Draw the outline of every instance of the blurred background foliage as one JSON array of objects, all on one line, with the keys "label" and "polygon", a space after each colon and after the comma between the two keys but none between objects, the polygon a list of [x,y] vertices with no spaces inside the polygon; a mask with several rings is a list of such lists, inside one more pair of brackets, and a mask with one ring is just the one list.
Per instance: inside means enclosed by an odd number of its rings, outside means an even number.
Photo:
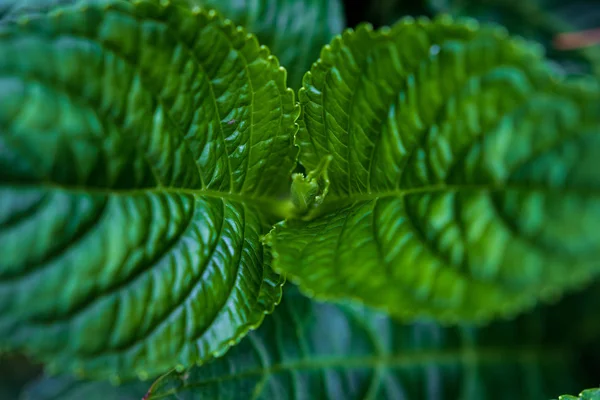
[{"label": "blurred background foliage", "polygon": [[[512,34],[522,36],[543,46],[557,71],[563,74],[594,74],[600,77],[600,0],[373,0],[369,1],[311,0],[174,0],[216,8],[226,16],[257,35],[261,43],[269,46],[288,70],[288,83],[294,90],[300,87],[303,74],[318,57],[321,48],[345,28],[367,21],[376,27],[390,25],[404,17],[433,17],[441,13],[501,24]],[[45,378],[43,367],[18,354],[4,354],[0,353],[0,399],[118,399],[125,400],[142,398],[152,381],[130,383],[117,388],[107,382],[82,382],[70,377]],[[557,332],[569,331],[574,353],[579,360],[581,380],[591,387],[600,384],[600,319],[596,317],[600,305],[600,285],[596,285],[581,293],[567,296],[552,307],[552,317],[545,327],[550,335]],[[0,0],[0,22],[16,18],[25,13],[42,13],[59,4],[70,4],[78,0]]]},{"label": "blurred background foliage", "polygon": [[[557,69],[569,74],[600,74],[600,47],[597,43],[600,30],[600,2],[596,0],[417,0],[413,1],[401,0],[375,0],[363,2],[363,9],[350,6],[346,8],[349,26],[352,26],[365,19],[377,27],[392,24],[400,18],[408,15],[413,17],[424,16],[432,17],[438,14],[443,13],[459,17],[470,17],[482,22],[490,22],[504,25],[512,35],[519,35],[542,44],[545,48],[547,56],[556,62]],[[585,31],[590,40],[595,39],[595,45],[583,45],[587,41],[582,37],[572,37],[575,43],[560,43],[570,39],[561,34]]]}]

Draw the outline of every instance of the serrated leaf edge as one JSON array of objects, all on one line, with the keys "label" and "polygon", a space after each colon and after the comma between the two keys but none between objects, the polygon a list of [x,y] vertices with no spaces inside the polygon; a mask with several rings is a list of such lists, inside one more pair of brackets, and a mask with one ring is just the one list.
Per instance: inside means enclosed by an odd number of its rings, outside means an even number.
[{"label": "serrated leaf edge", "polygon": [[[179,4],[174,3],[169,0],[112,0],[100,7],[105,11],[115,10],[118,5],[135,9],[140,7],[149,5],[164,8],[177,7],[194,16],[202,15],[208,18],[208,22],[215,22],[227,29],[231,35],[245,35],[246,42],[250,42],[261,58],[271,63],[276,69],[275,73],[278,78],[274,80],[282,96],[287,95],[293,107],[293,112],[289,114],[293,122],[289,130],[289,135],[295,148],[295,159],[297,163],[299,150],[293,141],[299,128],[298,121],[300,114],[300,105],[295,99],[295,92],[287,86],[287,70],[281,66],[277,57],[271,53],[269,48],[259,44],[257,36],[246,31],[244,27],[238,26],[213,9],[196,6],[190,9]],[[282,299],[282,289],[285,282],[285,277],[277,273],[277,281],[272,283],[267,282],[265,278],[270,270],[275,273],[274,269],[268,265],[263,265],[263,276],[256,303],[261,305],[256,311],[259,316],[255,322],[246,324],[240,327],[236,335],[209,354],[203,359],[197,361],[196,365],[202,365],[225,354],[231,347],[235,345],[251,331],[257,329],[262,323],[266,315],[271,314]],[[56,376],[63,372],[71,372],[79,379],[92,379],[93,374],[87,375],[78,363],[64,364],[37,354],[26,348],[19,350],[29,358],[47,362],[46,370],[49,377]],[[78,13],[87,11],[90,7],[99,5],[84,1],[74,4],[58,6],[44,15],[21,15],[15,22],[19,28],[27,27],[30,21],[38,18],[51,19],[59,18],[66,12]],[[268,305],[261,302],[261,296],[265,293],[267,284],[273,290],[277,299],[275,303]],[[152,378],[144,369],[140,368],[134,371],[140,380],[145,381]],[[114,385],[119,385],[124,382],[118,374],[109,376],[109,381]],[[287,214],[289,210],[288,202],[282,202],[282,209]],[[173,370],[181,369],[181,365],[173,366]],[[295,163],[289,173],[290,177],[295,167]]]}]

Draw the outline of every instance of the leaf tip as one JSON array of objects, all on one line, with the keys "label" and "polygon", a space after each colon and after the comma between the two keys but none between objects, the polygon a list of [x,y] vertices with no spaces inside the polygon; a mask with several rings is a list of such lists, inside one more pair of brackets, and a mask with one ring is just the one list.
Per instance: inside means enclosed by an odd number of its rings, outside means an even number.
[{"label": "leaf tip", "polygon": [[149,379],[149,375],[147,371],[141,370],[139,371],[137,371],[137,376],[140,381],[145,381]]},{"label": "leaf tip", "polygon": [[210,10],[209,10],[207,14],[210,20],[213,21],[218,18],[218,14],[216,10],[212,9]]},{"label": "leaf tip", "polygon": [[465,18],[464,20],[464,24],[465,28],[471,31],[475,31],[479,29],[480,28],[480,24],[479,21],[473,18]]},{"label": "leaf tip", "polygon": [[453,17],[449,14],[445,13],[441,13],[436,16],[434,20],[437,23],[443,26],[447,26],[451,25],[455,22],[454,21]]}]

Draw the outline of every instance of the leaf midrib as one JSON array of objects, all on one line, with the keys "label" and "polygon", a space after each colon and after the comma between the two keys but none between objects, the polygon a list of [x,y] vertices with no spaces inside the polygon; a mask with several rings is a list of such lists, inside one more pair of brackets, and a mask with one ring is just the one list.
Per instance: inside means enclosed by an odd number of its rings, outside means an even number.
[{"label": "leaf midrib", "polygon": [[223,192],[201,188],[188,188],[157,186],[152,186],[141,188],[122,188],[92,187],[64,185],[53,182],[34,182],[30,183],[12,182],[0,183],[0,189],[8,188],[9,189],[38,190],[42,189],[59,191],[82,195],[119,196],[137,196],[149,194],[160,194],[183,195],[198,197],[212,198],[231,201],[248,205],[259,209],[267,214],[271,214],[276,216],[287,217],[289,212],[291,212],[292,204],[288,198],[261,197],[249,196],[242,193],[228,192]]},{"label": "leaf midrib", "polygon": [[454,364],[458,363],[469,366],[484,364],[508,364],[513,361],[520,364],[535,363],[564,363],[572,358],[567,349],[559,348],[545,348],[532,346],[513,349],[508,349],[501,347],[475,348],[461,348],[424,352],[413,354],[409,353],[362,357],[327,357],[307,359],[273,364],[265,367],[259,367],[235,374],[230,374],[197,381],[152,397],[152,399],[163,398],[185,390],[217,383],[244,379],[250,377],[264,375],[268,376],[287,371],[305,370],[344,369],[368,368],[372,369],[384,367],[394,368],[411,366],[415,367],[433,363],[440,364]]},{"label": "leaf midrib", "polygon": [[411,195],[441,193],[445,192],[449,193],[464,192],[486,192],[491,193],[512,190],[535,192],[546,194],[576,194],[580,196],[600,196],[600,188],[594,188],[586,189],[574,187],[554,187],[539,185],[510,183],[486,184],[438,184],[379,192],[375,192],[356,194],[349,196],[345,196],[335,195],[326,197],[320,208],[321,209],[329,210],[335,207],[339,208],[357,203],[392,197],[401,198]]}]

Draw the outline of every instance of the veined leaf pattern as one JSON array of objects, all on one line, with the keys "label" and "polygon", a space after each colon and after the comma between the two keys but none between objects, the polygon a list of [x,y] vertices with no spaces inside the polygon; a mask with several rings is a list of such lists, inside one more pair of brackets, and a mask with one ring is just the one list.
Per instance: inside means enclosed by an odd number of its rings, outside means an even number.
[{"label": "veined leaf pattern", "polygon": [[279,198],[287,192],[297,153],[292,144],[298,110],[292,91],[285,86],[285,71],[253,35],[220,18],[214,11],[190,10],[166,2],[110,0],[61,8],[47,14],[27,15],[0,27],[0,312],[0,342],[6,347],[22,349],[49,362],[50,371],[71,371],[79,376],[108,377],[114,380],[157,375],[177,365],[191,365],[222,353],[262,320],[280,299],[282,279],[265,264],[265,254],[260,238],[288,204]]},{"label": "veined leaf pattern", "polygon": [[300,161],[308,171],[317,170],[326,156],[331,159],[327,172],[330,183],[326,200],[303,220],[291,220],[277,225],[268,238],[274,249],[274,267],[302,287],[305,293],[324,300],[354,299],[407,319],[426,314],[447,321],[486,319],[498,315],[509,315],[532,306],[538,300],[588,282],[600,269],[599,203],[600,119],[600,88],[594,79],[561,81],[550,72],[537,46],[508,36],[502,28],[480,26],[473,20],[455,21],[444,16],[433,21],[405,19],[393,27],[374,31],[366,24],[333,40],[307,75],[299,95],[304,118],[296,141],[301,148]]},{"label": "veined leaf pattern", "polygon": [[223,357],[204,365],[179,373],[173,372],[160,379],[151,387],[150,400],[167,399],[187,400],[196,399],[234,400],[241,399],[291,399],[298,400],[321,399],[425,399],[430,400],[479,399],[545,399],[574,387],[580,382],[577,355],[570,347],[571,330],[553,329],[546,308],[509,322],[498,322],[486,327],[476,328],[472,326],[444,327],[428,321],[406,324],[395,322],[384,314],[359,306],[337,305],[316,302],[291,291],[285,291],[283,301],[262,325]]}]

